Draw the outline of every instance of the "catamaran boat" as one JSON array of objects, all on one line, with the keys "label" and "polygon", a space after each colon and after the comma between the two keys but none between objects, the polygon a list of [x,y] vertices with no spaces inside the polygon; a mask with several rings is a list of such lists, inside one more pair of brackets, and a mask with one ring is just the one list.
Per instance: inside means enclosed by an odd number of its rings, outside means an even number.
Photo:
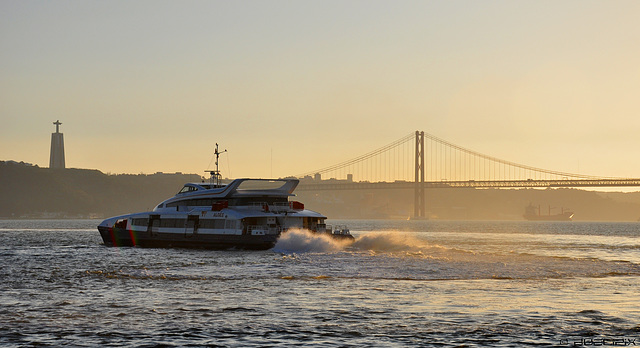
[{"label": "catamaran boat", "polygon": [[[131,214],[108,218],[97,227],[106,246],[171,247],[219,249],[235,248],[264,250],[273,248],[282,232],[295,228],[304,229],[316,233],[324,233],[336,239],[354,240],[348,229],[342,228],[334,230],[325,224],[326,216],[305,208],[303,203],[288,200],[299,183],[298,179],[237,179],[227,184],[221,184],[219,171],[210,171],[213,179],[208,183],[187,183],[175,196],[160,203],[150,212]],[[216,146],[216,156],[220,155]]]}]

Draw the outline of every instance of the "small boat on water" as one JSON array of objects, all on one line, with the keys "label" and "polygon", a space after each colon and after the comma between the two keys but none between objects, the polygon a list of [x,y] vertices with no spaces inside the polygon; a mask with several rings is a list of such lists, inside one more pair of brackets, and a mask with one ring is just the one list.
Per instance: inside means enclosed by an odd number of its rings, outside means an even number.
[{"label": "small boat on water", "polygon": [[[152,211],[111,217],[99,224],[98,229],[106,246],[170,247],[219,249],[227,249],[231,248],[264,250],[274,247],[280,235],[291,229],[304,229],[316,233],[329,234],[332,238],[354,240],[349,230],[343,227],[333,229],[325,224],[326,216],[305,208],[303,203],[289,200],[299,182],[297,179],[237,179],[227,184],[220,183],[220,172],[210,171],[212,179],[209,183],[188,183],[174,196],[158,204]],[[216,143],[216,168],[219,154]]]},{"label": "small boat on water", "polygon": [[325,233],[329,234],[332,238],[340,240],[344,240],[351,241],[355,240],[354,236],[350,233],[350,230],[345,226],[339,225],[334,228],[332,230],[330,226],[327,228]]}]

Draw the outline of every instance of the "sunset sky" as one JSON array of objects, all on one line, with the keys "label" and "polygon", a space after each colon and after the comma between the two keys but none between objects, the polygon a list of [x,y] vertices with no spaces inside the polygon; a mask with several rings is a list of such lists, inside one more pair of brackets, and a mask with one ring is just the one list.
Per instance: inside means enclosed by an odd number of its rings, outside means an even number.
[{"label": "sunset sky", "polygon": [[26,161],[47,168],[53,122],[60,119],[64,135],[67,167],[96,169],[113,173],[183,172],[203,174],[210,166],[216,142],[229,151],[221,162],[226,177],[281,177],[318,169],[362,155],[419,129],[461,146],[502,159],[554,170],[604,176],[640,177],[640,1],[142,1],[0,1],[0,160]]}]

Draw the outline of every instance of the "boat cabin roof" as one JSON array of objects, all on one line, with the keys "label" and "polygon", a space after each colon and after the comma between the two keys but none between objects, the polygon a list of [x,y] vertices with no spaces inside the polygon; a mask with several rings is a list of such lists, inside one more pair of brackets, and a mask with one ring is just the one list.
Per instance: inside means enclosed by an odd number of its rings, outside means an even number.
[{"label": "boat cabin roof", "polygon": [[187,183],[183,187],[175,196],[160,203],[157,207],[161,208],[173,203],[188,200],[194,200],[207,199],[216,200],[236,198],[273,197],[273,198],[295,196],[293,192],[300,181],[296,179],[237,179],[228,184],[198,183]]},{"label": "boat cabin roof", "polygon": [[202,193],[220,195],[224,197],[228,196],[243,195],[278,195],[293,196],[292,193],[299,181],[296,179],[237,179],[229,184],[199,183],[188,183],[184,185],[182,189],[178,192],[176,196],[189,195],[193,194],[198,195]]}]

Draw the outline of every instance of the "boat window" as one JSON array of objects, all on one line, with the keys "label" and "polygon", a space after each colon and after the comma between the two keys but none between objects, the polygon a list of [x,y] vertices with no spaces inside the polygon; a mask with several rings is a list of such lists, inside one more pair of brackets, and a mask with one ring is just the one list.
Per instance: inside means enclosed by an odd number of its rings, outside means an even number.
[{"label": "boat window", "polygon": [[148,223],[149,219],[147,218],[135,218],[130,221],[132,221],[132,225],[139,226],[148,226]]},{"label": "boat window", "polygon": [[198,189],[197,187],[191,186],[184,186],[179,192],[179,194],[182,193],[197,191]]},{"label": "boat window", "polygon": [[261,197],[247,197],[237,198],[229,200],[229,206],[243,206],[250,205],[253,203],[266,203],[270,205],[274,205],[274,203],[288,203],[288,197],[277,197],[263,196]]},{"label": "boat window", "polygon": [[199,225],[202,230],[202,228],[209,229],[224,229],[225,227],[225,220],[221,219],[201,219]]},{"label": "boat window", "polygon": [[126,229],[127,225],[127,219],[121,219],[117,221],[114,226],[116,228]]},{"label": "boat window", "polygon": [[186,219],[161,219],[160,222],[160,227],[179,228],[184,228],[186,223]]},{"label": "boat window", "polygon": [[213,205],[214,201],[213,199],[191,199],[187,200],[183,200],[175,202],[167,203],[167,207],[188,206],[209,206]]}]

